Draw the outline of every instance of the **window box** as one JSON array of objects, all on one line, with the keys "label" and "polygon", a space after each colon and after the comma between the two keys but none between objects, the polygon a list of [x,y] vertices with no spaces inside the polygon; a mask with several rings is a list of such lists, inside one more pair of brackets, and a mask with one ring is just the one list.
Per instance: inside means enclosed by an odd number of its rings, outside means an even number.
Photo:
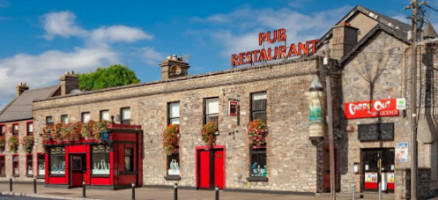
[{"label": "window box", "polygon": [[263,176],[249,176],[251,177],[247,177],[247,181],[254,182],[267,182],[268,180],[268,178]]},{"label": "window box", "polygon": [[171,180],[181,180],[181,177],[178,175],[168,175],[164,177],[166,181],[167,179],[168,181]]}]

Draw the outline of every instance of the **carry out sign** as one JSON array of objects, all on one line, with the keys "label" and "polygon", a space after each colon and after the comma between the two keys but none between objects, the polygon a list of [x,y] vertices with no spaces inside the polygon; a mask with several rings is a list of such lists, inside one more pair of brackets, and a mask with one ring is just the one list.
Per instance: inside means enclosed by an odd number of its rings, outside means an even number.
[{"label": "carry out sign", "polygon": [[370,101],[366,101],[347,103],[344,104],[344,114],[346,119],[367,118],[382,117],[393,116],[397,116],[399,115],[399,111],[397,108],[397,101],[396,97],[391,99],[373,100],[370,104]]}]

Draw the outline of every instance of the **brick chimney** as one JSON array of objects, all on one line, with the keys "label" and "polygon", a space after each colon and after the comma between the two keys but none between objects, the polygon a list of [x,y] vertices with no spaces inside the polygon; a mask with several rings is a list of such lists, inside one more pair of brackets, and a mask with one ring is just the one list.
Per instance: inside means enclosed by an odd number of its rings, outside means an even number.
[{"label": "brick chimney", "polygon": [[163,60],[160,64],[161,68],[161,78],[162,80],[166,80],[179,77],[186,76],[188,73],[189,64],[183,61],[182,57],[178,57],[178,56],[174,54],[173,56],[168,56],[167,59]]},{"label": "brick chimney", "polygon": [[70,71],[72,72],[67,72],[63,75],[60,78],[61,92],[61,96],[63,96],[69,94],[72,90],[77,89],[79,89],[79,81],[78,77],[74,74],[74,71]]},{"label": "brick chimney", "polygon": [[29,90],[29,88],[26,83],[22,82],[20,82],[18,86],[16,88],[16,96],[20,96],[23,92]]},{"label": "brick chimney", "polygon": [[333,35],[330,54],[331,58],[338,59],[340,59],[345,55],[352,50],[355,45],[357,44],[358,40],[357,33],[358,35],[358,28],[353,27],[347,22],[341,22],[340,24],[332,28],[332,31]]}]

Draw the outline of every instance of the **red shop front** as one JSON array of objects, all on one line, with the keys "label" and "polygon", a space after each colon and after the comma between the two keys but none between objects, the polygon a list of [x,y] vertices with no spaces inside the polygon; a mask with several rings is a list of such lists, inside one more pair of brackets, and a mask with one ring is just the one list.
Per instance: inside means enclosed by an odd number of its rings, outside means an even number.
[{"label": "red shop front", "polygon": [[143,136],[141,126],[129,125],[110,124],[102,134],[102,138],[100,141],[93,139],[86,140],[82,139],[75,141],[57,142],[49,140],[44,142],[46,152],[46,167],[45,180],[46,186],[54,186],[70,188],[82,186],[83,182],[89,187],[113,189],[131,187],[132,182],[137,186],[142,186],[142,158]]}]

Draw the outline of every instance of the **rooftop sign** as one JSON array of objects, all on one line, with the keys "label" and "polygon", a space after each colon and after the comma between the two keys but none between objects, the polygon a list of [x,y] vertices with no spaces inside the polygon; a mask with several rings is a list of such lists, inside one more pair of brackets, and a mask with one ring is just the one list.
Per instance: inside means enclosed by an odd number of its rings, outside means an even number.
[{"label": "rooftop sign", "polygon": [[297,45],[293,43],[288,47],[286,45],[286,30],[282,28],[282,29],[275,30],[271,33],[270,31],[266,32],[259,33],[259,46],[261,46],[266,42],[273,44],[277,42],[284,42],[284,45],[277,46],[273,48],[270,47],[266,49],[263,47],[262,49],[244,52],[236,54],[232,54],[231,59],[231,63],[232,67],[235,67],[241,65],[249,64],[266,61],[303,55],[311,54],[316,52],[316,44],[319,40],[310,40],[305,42],[304,44],[300,42]]}]

